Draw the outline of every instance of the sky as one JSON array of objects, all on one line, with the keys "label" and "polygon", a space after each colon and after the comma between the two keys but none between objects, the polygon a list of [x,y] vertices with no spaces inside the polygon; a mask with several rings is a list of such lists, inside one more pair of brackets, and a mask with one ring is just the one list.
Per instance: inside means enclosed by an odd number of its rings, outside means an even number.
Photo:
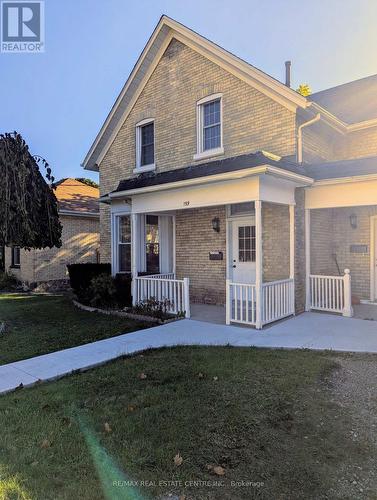
[{"label": "sky", "polygon": [[278,79],[284,81],[284,61],[292,59],[292,87],[297,88],[300,83],[308,83],[314,92],[377,73],[377,0],[318,0],[314,1],[292,0],[191,0],[187,1],[157,0],[45,0],[45,52],[37,54],[0,54],[0,132],[18,131],[23,135],[33,153],[45,157],[52,167],[55,178],[85,176],[97,180],[98,174],[84,170],[80,165],[161,15],[165,13]]}]

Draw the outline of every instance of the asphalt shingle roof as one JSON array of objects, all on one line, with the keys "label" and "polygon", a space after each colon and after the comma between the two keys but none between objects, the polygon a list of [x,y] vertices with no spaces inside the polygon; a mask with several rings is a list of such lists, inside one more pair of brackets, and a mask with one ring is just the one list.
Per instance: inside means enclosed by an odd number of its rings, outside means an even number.
[{"label": "asphalt shingle roof", "polygon": [[348,124],[352,124],[377,118],[377,75],[373,75],[368,77],[357,80],[312,94],[309,99],[315,102]]},{"label": "asphalt shingle roof", "polygon": [[58,201],[59,210],[79,212],[91,212],[97,214],[99,213],[99,189],[93,187],[71,178],[66,178],[56,183],[55,195]]}]

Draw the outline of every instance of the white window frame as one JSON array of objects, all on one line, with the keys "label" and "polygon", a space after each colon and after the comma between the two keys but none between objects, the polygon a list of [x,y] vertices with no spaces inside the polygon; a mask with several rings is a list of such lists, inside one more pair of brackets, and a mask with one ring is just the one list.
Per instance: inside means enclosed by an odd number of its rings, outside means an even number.
[{"label": "white window frame", "polygon": [[[114,274],[127,274],[131,273],[132,269],[132,230],[131,233],[131,239],[130,243],[122,243],[118,240],[120,240],[120,217],[127,217],[131,218],[130,212],[121,213],[113,214],[114,232],[114,262],[113,268]],[[119,261],[120,255],[119,249],[120,245],[130,245],[131,251],[131,267],[129,271],[120,271],[120,265]]]},{"label": "white window frame", "polygon": [[[197,125],[197,152],[194,156],[194,160],[200,160],[211,157],[220,155],[224,153],[223,140],[223,93],[218,93],[216,94],[212,94],[201,99],[196,103]],[[207,150],[204,150],[203,137],[203,113],[204,105],[216,100],[220,100],[220,147],[215,148]]]},{"label": "white window frame", "polygon": [[141,166],[141,130],[143,126],[153,123],[154,125],[155,121],[153,118],[147,118],[137,123],[135,127],[136,137],[136,166],[133,173],[140,173],[155,170],[156,166],[155,161],[155,143],[156,145],[155,136],[155,124],[154,127],[154,162],[151,164]]}]

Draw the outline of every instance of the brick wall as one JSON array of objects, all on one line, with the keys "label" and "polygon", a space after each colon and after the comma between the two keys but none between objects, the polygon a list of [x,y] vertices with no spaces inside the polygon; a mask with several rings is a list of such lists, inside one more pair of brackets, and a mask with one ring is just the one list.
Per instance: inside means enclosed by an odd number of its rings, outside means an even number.
[{"label": "brick wall", "polygon": [[[70,263],[96,262],[97,254],[97,250],[99,250],[99,223],[98,219],[79,217],[60,216],[60,219],[63,226],[62,237],[62,246],[59,248],[26,251],[21,249],[21,264],[20,269],[10,269],[10,271],[22,281],[30,282],[39,282],[67,278],[67,272],[66,265]],[[8,269],[11,264],[11,251],[8,247],[6,250],[6,266]]]},{"label": "brick wall", "polygon": [[262,224],[263,228],[262,232],[263,242],[263,281],[272,281],[289,278],[289,272],[290,266],[289,262],[290,254],[289,221],[289,210],[288,206],[280,205],[269,203],[262,203]]},{"label": "brick wall", "polygon": [[[196,149],[196,102],[203,97],[218,92],[223,93],[223,131],[224,155],[217,158],[234,156],[263,149],[282,156],[295,154],[295,114],[221,68],[190,48],[173,39],[100,165],[100,186],[101,194],[105,194],[117,187],[120,180],[133,176],[133,170],[135,166],[135,125],[144,118],[155,118],[155,160],[158,172],[200,163],[193,160]],[[110,248],[108,208],[101,204],[101,250],[103,259],[109,261]]]},{"label": "brick wall", "polygon": [[377,156],[377,127],[366,129],[345,134],[341,134],[320,122],[303,129],[303,153],[304,161],[310,163],[351,159],[369,156]]},{"label": "brick wall", "polygon": [[[190,277],[190,300],[197,302],[203,302],[225,304],[226,256],[226,217],[225,206],[184,210],[176,213],[176,273],[179,280],[185,277]],[[223,261],[209,261],[209,251],[223,251]],[[220,232],[213,231],[211,220],[217,216],[220,220]]]}]

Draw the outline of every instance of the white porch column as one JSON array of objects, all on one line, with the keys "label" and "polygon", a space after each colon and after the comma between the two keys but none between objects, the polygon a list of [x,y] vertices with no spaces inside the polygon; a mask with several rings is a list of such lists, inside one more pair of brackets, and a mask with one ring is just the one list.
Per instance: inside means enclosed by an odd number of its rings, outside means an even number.
[{"label": "white porch column", "polygon": [[311,233],[310,224],[310,209],[305,209],[305,257],[306,279],[306,303],[305,310],[309,312],[311,308],[310,285],[310,279],[311,263],[310,240],[310,231]]},{"label": "white porch column", "polygon": [[262,326],[262,315],[263,307],[262,298],[263,300],[262,293],[263,269],[262,239],[262,202],[258,199],[255,203],[255,214],[256,236],[256,328],[261,330]]},{"label": "white porch column", "polygon": [[137,277],[138,247],[138,218],[137,214],[132,213],[131,216],[131,265],[132,287],[132,301],[134,306],[136,303],[136,283],[135,278]]},{"label": "white porch column", "polygon": [[[295,205],[290,204],[289,207],[289,223],[290,245],[290,269],[289,278],[294,280],[295,276]],[[292,289],[291,303],[294,313],[295,311],[295,284]]]}]

